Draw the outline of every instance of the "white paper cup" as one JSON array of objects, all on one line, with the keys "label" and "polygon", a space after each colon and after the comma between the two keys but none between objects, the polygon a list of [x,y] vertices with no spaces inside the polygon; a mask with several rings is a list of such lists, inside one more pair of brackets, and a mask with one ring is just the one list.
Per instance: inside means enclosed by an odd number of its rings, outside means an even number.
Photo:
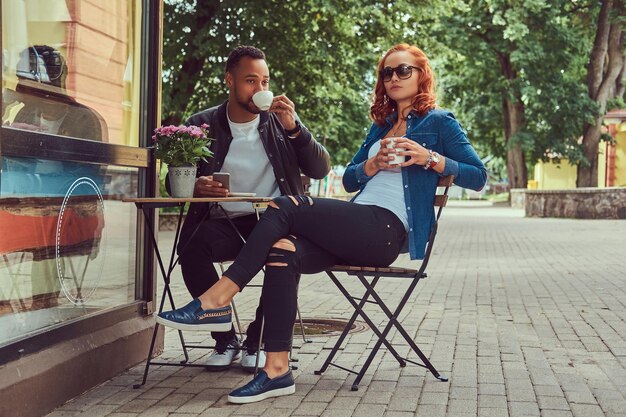
[{"label": "white paper cup", "polygon": [[[393,158],[388,163],[391,165],[397,165],[401,163],[405,162],[406,158],[405,155],[399,155],[396,153],[389,153],[388,155]],[[403,147],[397,147],[395,140],[399,138],[393,137],[392,136],[386,146],[388,149],[392,149],[396,152],[403,152],[407,149]]]},{"label": "white paper cup", "polygon": [[271,106],[273,99],[273,93],[270,91],[259,91],[252,96],[252,100],[259,109],[263,111],[267,111]]}]

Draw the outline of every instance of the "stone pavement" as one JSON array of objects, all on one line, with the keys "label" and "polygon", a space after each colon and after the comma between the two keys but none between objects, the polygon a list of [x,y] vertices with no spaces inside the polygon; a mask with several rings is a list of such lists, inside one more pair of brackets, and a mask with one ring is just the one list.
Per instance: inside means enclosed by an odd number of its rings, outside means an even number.
[{"label": "stone pavement", "polygon": [[[523,218],[521,211],[482,204],[457,204],[445,210],[427,279],[421,282],[404,313],[403,323],[439,371],[450,378],[449,382],[439,382],[424,369],[410,365],[401,369],[390,354],[381,349],[357,392],[349,391],[354,376],[332,367],[322,376],[314,375],[335,339],[324,335],[294,351],[301,367],[296,372],[297,393],[293,395],[249,405],[232,405],[225,402],[228,392],[251,378],[239,368],[211,374],[201,368],[153,367],[144,388],[134,391],[132,384],[139,381],[144,366],[137,366],[55,410],[49,417],[74,416],[354,416],[365,417],[454,416],[626,417],[626,221]],[[327,277],[317,275],[303,277],[300,288],[300,309],[306,318],[347,318],[351,309]],[[363,362],[375,341],[371,331],[353,333],[337,359],[347,365]],[[250,318],[260,290],[251,288],[236,297],[241,316]],[[181,357],[175,332],[167,331],[164,359],[177,360]],[[404,283],[396,280],[381,288],[383,297],[398,298]],[[174,278],[177,302],[188,300],[180,276]],[[187,333],[190,340],[205,341],[208,335]],[[195,350],[191,357],[200,361],[209,351]],[[171,232],[165,232],[161,239],[171,239]],[[396,264],[409,265],[404,256]],[[296,337],[295,346],[301,346],[301,339]]]}]

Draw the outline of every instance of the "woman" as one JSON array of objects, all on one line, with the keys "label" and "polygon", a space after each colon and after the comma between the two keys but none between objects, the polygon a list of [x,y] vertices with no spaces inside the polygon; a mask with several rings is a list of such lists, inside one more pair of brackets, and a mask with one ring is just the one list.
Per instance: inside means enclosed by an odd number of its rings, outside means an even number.
[{"label": "woman", "polygon": [[[247,403],[296,392],[288,360],[296,311],[296,295],[297,281],[301,273],[318,273],[337,263],[357,265],[388,266],[407,245],[412,259],[422,259],[430,230],[434,220],[433,201],[439,175],[454,175],[456,185],[478,190],[484,186],[487,175],[484,166],[451,113],[435,109],[434,80],[427,58],[419,48],[401,43],[390,49],[379,63],[374,102],[370,110],[374,122],[364,142],[345,172],[343,182],[347,191],[360,191],[352,202],[296,196],[282,196],[273,200],[234,262],[217,283],[197,299],[177,310],[161,313],[157,319],[159,323],[181,329],[201,329],[217,331],[230,327],[231,317],[230,301],[265,265],[266,271],[262,294],[266,327],[264,340],[267,357],[264,369],[248,384],[231,392],[228,398],[233,403]],[[395,155],[406,157],[404,162],[392,164]]]}]

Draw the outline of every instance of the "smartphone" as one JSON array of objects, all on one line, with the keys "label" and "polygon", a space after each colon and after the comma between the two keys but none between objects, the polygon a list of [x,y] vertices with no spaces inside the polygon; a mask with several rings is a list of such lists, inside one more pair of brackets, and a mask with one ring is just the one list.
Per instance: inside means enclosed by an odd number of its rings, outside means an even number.
[{"label": "smartphone", "polygon": [[230,190],[230,173],[218,172],[216,172],[212,174],[213,180],[221,183],[223,187]]}]

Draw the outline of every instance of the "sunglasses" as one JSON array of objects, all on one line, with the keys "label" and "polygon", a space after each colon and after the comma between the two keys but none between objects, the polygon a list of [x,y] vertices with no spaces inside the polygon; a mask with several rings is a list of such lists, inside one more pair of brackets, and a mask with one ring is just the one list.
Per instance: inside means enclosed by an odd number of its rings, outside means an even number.
[{"label": "sunglasses", "polygon": [[393,78],[394,71],[398,78],[402,80],[410,78],[412,75],[412,70],[414,69],[418,70],[420,68],[406,64],[402,64],[394,68],[390,67],[385,67],[381,70],[380,74],[384,82],[389,82]]}]

